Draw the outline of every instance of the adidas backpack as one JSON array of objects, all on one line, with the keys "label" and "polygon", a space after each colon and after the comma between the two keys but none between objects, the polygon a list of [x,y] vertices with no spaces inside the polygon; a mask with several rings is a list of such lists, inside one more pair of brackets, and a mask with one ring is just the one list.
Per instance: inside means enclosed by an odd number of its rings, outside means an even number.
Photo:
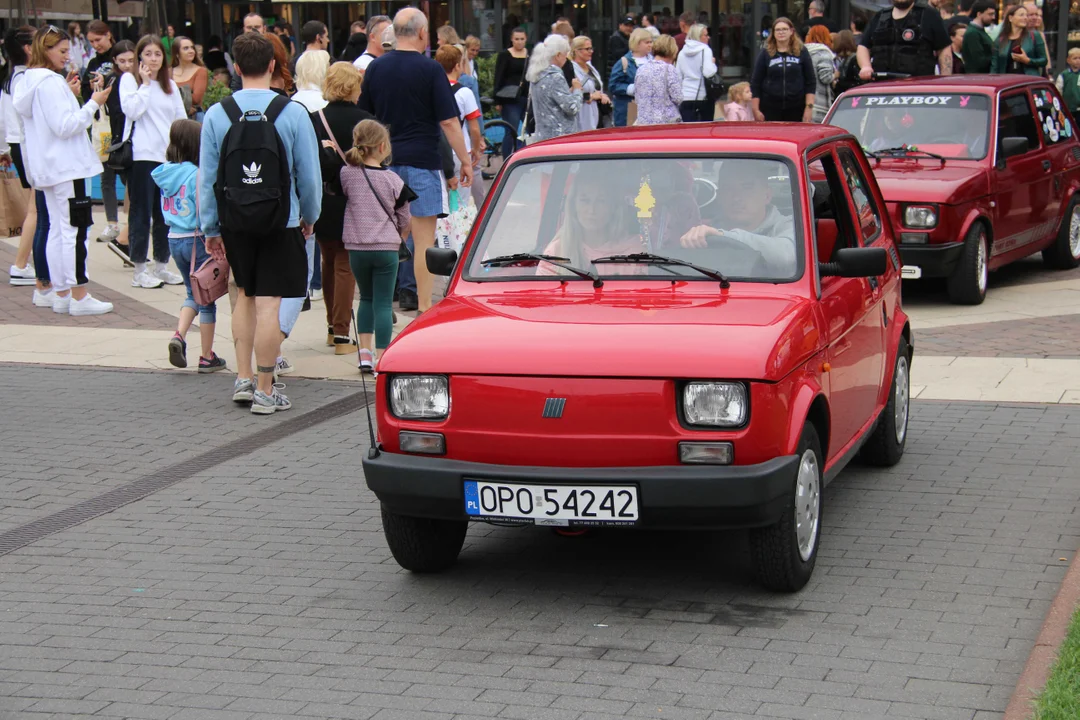
[{"label": "adidas backpack", "polygon": [[226,232],[248,235],[264,235],[278,233],[287,227],[291,208],[291,174],[286,150],[274,122],[291,101],[276,94],[264,112],[252,110],[243,113],[233,97],[225,97],[220,103],[232,123],[223,139],[215,191],[218,203],[220,225]]}]

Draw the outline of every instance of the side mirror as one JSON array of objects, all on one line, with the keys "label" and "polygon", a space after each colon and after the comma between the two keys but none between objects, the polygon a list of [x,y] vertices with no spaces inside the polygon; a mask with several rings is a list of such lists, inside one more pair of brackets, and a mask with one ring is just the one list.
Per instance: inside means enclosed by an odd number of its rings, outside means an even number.
[{"label": "side mirror", "polygon": [[425,261],[428,271],[434,275],[450,277],[452,274],[458,258],[457,250],[435,247],[426,249]]},{"label": "side mirror", "polygon": [[1006,158],[1023,154],[1027,152],[1029,148],[1029,143],[1027,137],[1009,136],[1001,138],[1000,143],[1000,158]]},{"label": "side mirror", "polygon": [[865,247],[861,248],[842,248],[835,251],[832,262],[818,264],[821,277],[830,276],[850,278],[869,277],[877,277],[886,273],[888,266],[888,255],[886,249],[882,247]]}]

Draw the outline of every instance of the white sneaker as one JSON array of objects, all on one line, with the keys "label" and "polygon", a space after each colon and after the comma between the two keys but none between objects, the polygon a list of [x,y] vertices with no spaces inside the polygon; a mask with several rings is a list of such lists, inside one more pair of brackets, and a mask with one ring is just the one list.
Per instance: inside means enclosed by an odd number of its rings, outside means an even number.
[{"label": "white sneaker", "polygon": [[160,288],[164,285],[164,281],[148,271],[134,274],[131,285],[134,287],[148,289]]},{"label": "white sneaker", "polygon": [[162,264],[156,264],[155,268],[151,271],[152,276],[166,284],[171,285],[183,285],[183,277],[177,273],[172,271],[166,266]]},{"label": "white sneaker", "polygon": [[106,242],[118,238],[120,231],[119,225],[115,224],[109,224],[99,237],[96,238],[97,242]]},{"label": "white sneaker", "polygon": [[70,293],[66,296],[62,297],[53,293],[53,302],[52,306],[54,313],[61,314],[69,314],[71,299]]},{"label": "white sneaker", "polygon": [[282,375],[286,375],[293,372],[295,368],[295,366],[289,362],[287,358],[283,357],[276,363],[274,376]]},{"label": "white sneaker", "polygon": [[358,353],[359,357],[358,368],[362,373],[374,373],[375,361],[373,352],[366,348],[361,348]]},{"label": "white sneaker", "polygon": [[35,307],[48,308],[52,308],[54,303],[54,298],[55,296],[51,288],[44,291],[35,288],[33,295],[32,302]]},{"label": "white sneaker", "polygon": [[310,298],[312,302],[320,301],[324,300],[323,289],[311,289],[310,292]]},{"label": "white sneaker", "polygon": [[15,264],[11,265],[9,271],[10,281],[10,285],[15,286],[27,286],[36,284],[36,272],[34,267],[28,263],[24,268],[18,268]]},{"label": "white sneaker", "polygon": [[70,305],[70,315],[75,316],[81,316],[100,315],[108,313],[112,311],[114,307],[112,303],[101,301],[94,298],[88,293],[82,300],[71,300]]}]

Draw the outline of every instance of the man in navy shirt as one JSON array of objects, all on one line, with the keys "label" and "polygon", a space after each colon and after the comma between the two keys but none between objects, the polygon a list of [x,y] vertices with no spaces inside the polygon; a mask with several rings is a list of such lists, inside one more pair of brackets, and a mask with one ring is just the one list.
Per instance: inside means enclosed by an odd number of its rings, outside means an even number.
[{"label": "man in navy shirt", "polygon": [[[448,214],[447,196],[439,147],[441,133],[445,136],[461,163],[460,183],[464,187],[471,186],[473,170],[458,117],[458,109],[443,68],[424,54],[429,45],[428,20],[419,9],[405,7],[394,16],[393,27],[398,47],[373,61],[366,70],[359,107],[368,111],[389,128],[393,163],[391,168],[419,197],[411,203],[413,267],[415,275],[417,306],[420,312],[430,309],[434,277],[426,270],[426,249],[434,246],[437,217]],[[399,297],[403,309],[411,305],[404,296],[409,277],[401,276]]]}]

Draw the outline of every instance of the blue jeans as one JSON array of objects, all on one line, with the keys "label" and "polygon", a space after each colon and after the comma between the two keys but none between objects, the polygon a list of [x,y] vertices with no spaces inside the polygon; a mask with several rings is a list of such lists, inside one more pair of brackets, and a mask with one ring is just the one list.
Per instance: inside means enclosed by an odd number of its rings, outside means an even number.
[{"label": "blue jeans", "polygon": [[[300,315],[306,296],[297,298],[282,298],[279,309],[279,326],[283,334],[288,337],[291,333]],[[313,260],[316,242],[313,236],[306,240],[306,250],[308,258],[308,270],[307,281],[310,286],[312,276]]]},{"label": "blue jeans", "polygon": [[147,262],[149,251],[151,228],[153,237],[153,258],[160,263],[167,263],[169,259],[168,227],[165,223],[162,212],[160,191],[151,176],[151,172],[162,163],[147,161],[135,161],[129,175],[126,190],[127,198],[130,203],[129,224],[130,259],[135,264]]},{"label": "blue jeans", "polygon": [[526,98],[520,98],[514,101],[502,103],[501,117],[514,128],[514,133],[504,136],[502,147],[503,159],[508,158],[513,151],[520,147],[520,143],[517,139],[519,127],[525,112],[527,100]]},{"label": "blue jeans", "polygon": [[[398,263],[397,282],[398,291],[407,290],[415,295],[417,292],[417,287],[414,268],[414,264],[411,260],[406,262],[402,262]],[[414,252],[414,245],[411,233],[405,240],[407,246],[411,252]]]},{"label": "blue jeans", "polygon": [[191,254],[194,247],[195,253],[195,268],[199,267],[210,257],[202,241],[198,241],[193,237],[185,237],[175,238],[169,237],[169,248],[173,259],[183,279],[187,294],[185,299],[182,303],[182,308],[190,308],[196,311],[199,316],[200,324],[211,324],[216,322],[216,306],[213,302],[207,306],[198,305],[194,300],[191,285]]},{"label": "blue jeans", "polygon": [[34,190],[37,219],[33,240],[32,251],[37,279],[46,285],[51,283],[46,252],[46,248],[50,226],[49,215],[44,192],[40,190]]}]

